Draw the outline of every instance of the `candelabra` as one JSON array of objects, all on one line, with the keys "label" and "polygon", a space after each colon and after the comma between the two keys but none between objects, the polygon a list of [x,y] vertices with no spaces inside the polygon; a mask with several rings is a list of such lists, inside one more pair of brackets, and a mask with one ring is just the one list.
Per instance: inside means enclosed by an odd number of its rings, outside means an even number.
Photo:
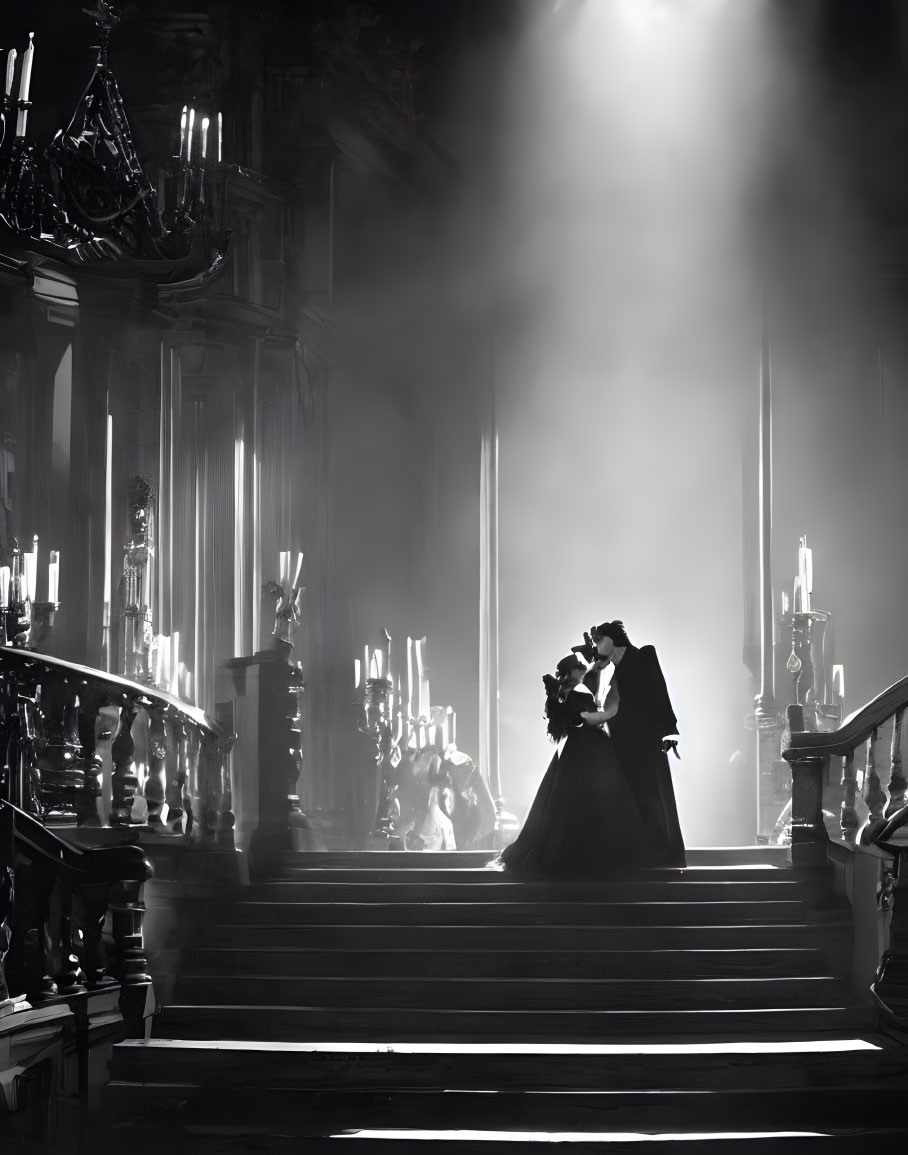
[{"label": "candelabra", "polygon": [[121,657],[124,676],[134,681],[151,681],[153,674],[151,654],[154,639],[150,603],[151,562],[153,554],[154,520],[150,506],[151,488],[143,478],[136,476],[131,479],[129,489],[129,535],[124,550],[123,577],[124,606],[122,624]]},{"label": "candelabra", "polygon": [[375,818],[374,833],[388,842],[389,848],[401,848],[398,830],[400,812],[395,771],[402,758],[400,747],[401,729],[399,716],[396,729],[388,705],[393,689],[392,679],[383,677],[368,678],[363,684],[361,700],[357,703],[359,707],[359,729],[370,737],[375,745],[375,760],[381,775],[381,795]]}]

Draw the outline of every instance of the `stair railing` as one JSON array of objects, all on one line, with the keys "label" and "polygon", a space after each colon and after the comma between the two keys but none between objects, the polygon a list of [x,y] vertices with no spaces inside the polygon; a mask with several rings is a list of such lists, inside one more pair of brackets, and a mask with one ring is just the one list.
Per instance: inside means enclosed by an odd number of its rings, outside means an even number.
[{"label": "stair railing", "polygon": [[[832,844],[825,821],[823,803],[838,796],[841,840],[877,858],[875,894],[853,894],[852,903],[877,906],[881,919],[889,914],[888,941],[870,990],[881,1011],[884,1024],[908,1033],[908,791],[902,752],[904,714],[908,703],[908,676],[893,684],[830,732],[806,732],[799,728],[799,707],[789,707],[790,745],[782,754],[792,768],[791,854],[795,869],[826,867]],[[855,906],[855,928],[872,926],[874,920]],[[863,749],[865,756],[860,784],[856,767],[856,754]],[[859,796],[866,805],[867,817],[862,825],[858,811]],[[839,790],[829,776],[840,772]]]},{"label": "stair railing", "polygon": [[[46,655],[0,646],[0,798],[42,821],[123,827],[146,825],[157,832],[233,848],[235,822],[228,759],[234,737],[203,711],[159,689]],[[110,787],[105,809],[101,779],[108,772]],[[136,802],[143,797],[147,813]]]},{"label": "stair railing", "polygon": [[19,998],[34,1006],[70,1000],[104,988],[120,989],[120,1008],[130,1033],[142,1034],[142,1020],[148,1015],[150,980],[144,951],[142,885],[153,873],[140,847],[122,844],[86,850],[72,846],[41,825],[38,819],[8,802],[0,801],[0,1015],[14,1011]]},{"label": "stair railing", "polygon": [[[799,707],[789,707],[790,744],[783,754],[792,770],[792,814],[791,829],[792,861],[795,866],[818,866],[825,864],[829,839],[823,815],[824,791],[835,761],[841,768],[840,828],[844,841],[872,844],[889,820],[904,806],[908,789],[901,751],[904,715],[908,702],[908,677],[888,688],[870,702],[844,720],[837,729],[827,732],[805,731],[799,727]],[[857,810],[858,780],[855,763],[855,755],[862,747],[866,749],[866,764],[861,785],[861,793],[869,811],[869,818],[861,829]],[[888,771],[881,773],[884,756],[884,740],[888,736]]]}]

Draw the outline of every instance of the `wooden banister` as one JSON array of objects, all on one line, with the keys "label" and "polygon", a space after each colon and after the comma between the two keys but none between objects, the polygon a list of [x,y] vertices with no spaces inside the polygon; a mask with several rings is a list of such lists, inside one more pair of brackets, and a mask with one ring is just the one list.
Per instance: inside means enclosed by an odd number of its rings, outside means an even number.
[{"label": "wooden banister", "polygon": [[[0,647],[0,797],[43,820],[127,827],[144,820],[135,808],[137,796],[147,786],[148,825],[159,831],[232,848],[234,820],[226,761],[235,737],[205,711],[155,687],[47,655],[10,647]],[[102,734],[107,742],[110,789],[106,813],[99,812],[103,760],[95,741]],[[167,739],[168,733],[188,736],[200,756],[188,762],[183,746]],[[166,803],[166,830],[162,812]]]},{"label": "wooden banister", "polygon": [[819,757],[847,756],[871,737],[874,732],[908,706],[908,676],[892,685],[845,719],[836,730],[829,732],[792,732],[790,745],[783,756],[790,762],[802,756]]}]

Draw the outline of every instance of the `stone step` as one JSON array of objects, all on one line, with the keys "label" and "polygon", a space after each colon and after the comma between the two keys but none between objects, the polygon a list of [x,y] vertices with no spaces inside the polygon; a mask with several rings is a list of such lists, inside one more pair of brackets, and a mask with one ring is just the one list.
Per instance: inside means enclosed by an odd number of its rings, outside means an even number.
[{"label": "stone step", "polygon": [[[494,883],[516,885],[528,885],[500,870],[479,868],[385,867],[378,865],[373,867],[285,867],[279,880],[305,882],[412,884],[441,883],[461,883],[467,885],[482,886]],[[620,885],[633,882],[786,882],[806,883],[808,878],[790,868],[765,865],[719,865],[679,868],[629,869],[615,873],[607,879],[569,884],[563,882],[548,884],[556,886],[576,885],[594,888],[609,884]]]},{"label": "stone step", "polygon": [[904,1124],[904,1107],[891,1087],[822,1086],[721,1092],[644,1090],[560,1092],[408,1091],[389,1090],[371,1091],[259,1087],[239,1093],[235,1086],[199,1086],[196,1082],[145,1083],[116,1081],[105,1091],[105,1110],[114,1125],[125,1123],[119,1130],[121,1149],[132,1150],[130,1130],[152,1129],[159,1143],[167,1143],[172,1135],[190,1136],[198,1124],[228,1134],[240,1130],[261,1134],[328,1135],[359,1128],[459,1130],[465,1128],[570,1133],[743,1131],[764,1129],[769,1121],[775,1130],[820,1131],[865,1128],[869,1119],[882,1128],[895,1128]]},{"label": "stone step", "polygon": [[123,1082],[193,1083],[210,1087],[248,1086],[252,1070],[257,1084],[274,1089],[337,1089],[339,1077],[347,1090],[611,1091],[660,1089],[664,1091],[793,1090],[797,1088],[900,1088],[908,1076],[908,1051],[863,1039],[834,1039],[823,1042],[761,1043],[736,1041],[717,1044],[621,1045],[438,1045],[395,1042],[377,1044],[271,1043],[225,1040],[206,1042],[155,1038],[150,1040],[129,1040],[115,1046],[110,1067],[111,1079]]},{"label": "stone step", "polygon": [[810,901],[812,894],[800,880],[778,876],[765,881],[688,881],[685,877],[619,880],[574,884],[503,881],[497,873],[481,872],[484,876],[481,882],[448,881],[362,881],[284,880],[250,886],[242,896],[249,901],[371,903],[407,902],[412,903],[464,903],[599,902],[623,903],[686,902],[723,902]]},{"label": "stone step", "polygon": [[728,1038],[798,1040],[810,1037],[839,1037],[875,1031],[877,1024],[876,1010],[868,1005],[857,1006],[849,999],[787,1007],[761,1008],[574,1010],[459,1010],[446,1007],[394,1009],[373,1006],[352,1008],[341,1005],[323,1007],[253,1003],[215,1004],[199,1001],[192,1004],[171,1003],[154,1016],[154,1036],[193,1039],[247,1039],[271,1041],[344,1040],[384,1042],[389,1039],[446,1043],[487,1041],[523,1043],[577,1041],[637,1042],[642,1039],[678,1042],[686,1040],[708,1041]]},{"label": "stone step", "polygon": [[410,978],[278,976],[270,974],[232,975],[210,974],[180,974],[175,981],[173,1000],[188,1003],[241,1004],[255,1002],[272,1006],[346,1007],[351,1010],[385,1008],[407,1013],[412,1009],[515,1010],[682,1010],[827,1006],[844,999],[843,983],[831,976],[766,978],[650,979],[541,979]]},{"label": "stone step", "polygon": [[589,925],[530,926],[384,925],[336,925],[229,922],[207,927],[199,940],[209,947],[241,947],[261,943],[275,949],[301,949],[382,951],[386,949],[439,951],[580,950],[744,950],[757,948],[843,950],[850,946],[852,935],[851,920],[846,918],[818,927],[807,922],[742,925],[593,926]]},{"label": "stone step", "polygon": [[[304,1155],[455,1155],[492,1155],[503,1151],[508,1155],[538,1155],[539,1142],[558,1143],[572,1155],[641,1155],[641,1142],[656,1141],[664,1155],[823,1155],[853,1155],[856,1145],[876,1143],[897,1151],[908,1137],[908,1128],[878,1128],[867,1125],[841,1132],[777,1131],[768,1130],[742,1133],[738,1128],[721,1133],[708,1128],[696,1134],[587,1133],[583,1135],[559,1132],[539,1134],[462,1128],[451,1131],[432,1130],[430,1124],[423,1128],[351,1130],[327,1137],[306,1137]],[[191,1132],[192,1155],[249,1155],[250,1150],[262,1155],[300,1155],[300,1138],[295,1134],[266,1134],[224,1129],[215,1124],[205,1130],[198,1126]],[[125,1138],[116,1130],[109,1145],[98,1150],[98,1155],[120,1155],[127,1144],[131,1155],[158,1155],[161,1146],[154,1133],[133,1134],[130,1127]]]},{"label": "stone step", "polygon": [[822,913],[811,909],[801,900],[714,902],[657,901],[653,902],[552,901],[502,902],[370,902],[252,901],[245,898],[240,901],[213,903],[209,911],[213,921],[240,924],[397,925],[514,926],[539,924],[553,926],[589,926],[742,925],[803,922],[812,921],[841,921],[842,911],[835,906]]},{"label": "stone step", "polygon": [[[275,854],[256,854],[258,862],[274,864],[282,869],[315,867],[328,868],[388,868],[397,867],[418,869],[483,868],[496,856],[496,852],[488,850],[474,851],[415,852],[395,851],[292,851]],[[734,866],[753,865],[790,866],[791,857],[789,848],[770,846],[686,848],[687,867],[714,865]]]},{"label": "stone step", "polygon": [[560,978],[608,976],[613,979],[803,976],[828,973],[823,952],[815,949],[717,949],[579,950],[568,944],[560,951],[527,949],[515,950],[462,949],[408,950],[398,948],[331,950],[311,948],[289,949],[273,946],[203,948],[182,952],[180,974],[358,977],[367,982],[371,978],[407,977]]}]

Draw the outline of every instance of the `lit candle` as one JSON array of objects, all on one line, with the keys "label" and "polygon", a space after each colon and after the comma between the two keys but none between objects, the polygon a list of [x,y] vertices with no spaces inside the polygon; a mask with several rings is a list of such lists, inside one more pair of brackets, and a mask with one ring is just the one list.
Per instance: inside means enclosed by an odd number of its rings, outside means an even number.
[{"label": "lit candle", "polygon": [[452,710],[451,718],[450,737],[451,744],[456,747],[457,714]]},{"label": "lit candle", "polygon": [[48,601],[54,605],[58,600],[59,572],[59,551],[50,551],[50,558],[48,568]]},{"label": "lit candle", "polygon": [[0,605],[4,608],[8,607],[9,603],[10,573],[10,567],[4,566],[0,568]]},{"label": "lit candle", "polygon": [[223,134],[222,113],[218,111],[217,118],[217,133],[218,137],[217,150],[217,159],[218,163],[222,163],[222,140]]},{"label": "lit candle", "polygon": [[367,643],[364,648],[363,679],[366,680],[371,676],[370,671],[371,669],[369,647]]},{"label": "lit candle", "polygon": [[[30,83],[34,52],[34,32],[29,32],[29,44],[24,53],[22,71],[20,79],[19,98],[20,103],[28,102],[29,98]],[[26,129],[27,115],[27,109],[20,109],[18,114],[16,135],[20,138],[24,137]]]},{"label": "lit candle", "polygon": [[359,688],[361,684],[361,666],[360,659],[354,659],[355,671],[355,688]]},{"label": "lit candle", "polygon": [[178,631],[174,631],[171,640],[171,651],[169,655],[170,663],[171,679],[169,689],[172,694],[179,697],[179,650],[180,636]]},{"label": "lit candle", "polygon": [[180,120],[180,131],[179,154],[179,158],[182,162],[186,142],[186,138],[188,117],[188,109],[185,104],[182,109]]},{"label": "lit candle", "polygon": [[107,414],[107,425],[105,488],[105,524],[104,547],[103,604],[103,633],[105,664],[105,671],[111,672],[112,655],[110,651],[110,620],[112,587],[111,582],[112,556],[112,473],[113,437],[112,414]]},{"label": "lit candle", "polygon": [[413,683],[413,675],[412,656],[413,640],[408,635],[407,640],[407,712],[408,722],[412,715]]},{"label": "lit candle", "polygon": [[33,604],[37,599],[37,583],[38,561],[38,535],[34,535],[33,540],[33,549],[31,553],[31,560],[29,570],[28,595],[29,599]]},{"label": "lit candle", "polygon": [[301,574],[304,556],[303,552],[298,552],[297,565],[292,587],[295,591],[300,588]]},{"label": "lit candle", "polygon": [[203,162],[206,158],[207,154],[207,144],[209,124],[210,122],[208,117],[203,117],[202,122],[201,147],[201,154]]},{"label": "lit candle", "polygon": [[187,138],[186,157],[187,164],[191,163],[191,156],[192,138],[194,129],[195,113],[194,108],[190,108],[189,114]]},{"label": "lit candle", "polygon": [[15,64],[17,56],[17,51],[14,47],[8,54],[7,61],[5,87],[5,96],[8,97],[11,95],[15,69]]}]

